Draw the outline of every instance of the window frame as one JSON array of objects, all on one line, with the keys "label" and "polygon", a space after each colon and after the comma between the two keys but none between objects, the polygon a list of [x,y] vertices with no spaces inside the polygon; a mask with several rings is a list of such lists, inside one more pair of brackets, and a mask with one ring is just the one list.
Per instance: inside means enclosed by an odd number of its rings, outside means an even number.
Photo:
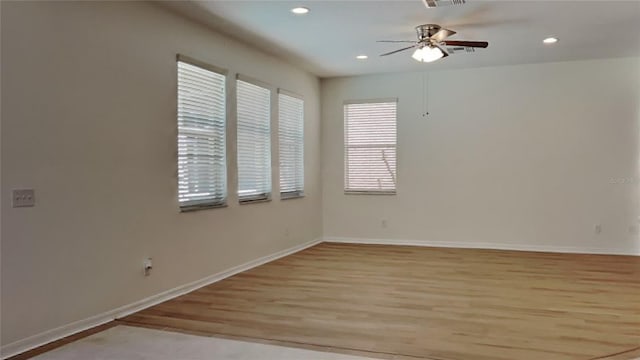
[{"label": "window frame", "polygon": [[[398,132],[398,98],[375,98],[373,99],[347,100],[343,102],[343,137],[344,165],[343,188],[345,195],[396,195],[398,186]],[[354,190],[348,189],[349,177],[349,157],[348,132],[347,109],[347,105],[366,104],[375,104],[378,103],[394,103],[396,108],[395,119],[395,142],[394,146],[395,152],[395,159],[394,188],[393,190],[382,189],[378,190],[371,189],[367,190]],[[363,148],[367,146],[359,146]]]},{"label": "window frame", "polygon": [[[229,71],[223,68],[218,67],[182,54],[176,54],[176,152],[176,167],[179,163],[179,136],[180,132],[178,123],[179,115],[179,64],[180,62],[206,70],[217,74],[223,76],[224,92],[224,134],[222,138],[224,142],[221,147],[224,155],[224,192],[221,202],[214,202],[206,200],[201,200],[185,205],[180,204],[180,196],[178,193],[178,204],[180,212],[188,212],[207,209],[218,208],[223,208],[228,206],[229,187],[228,186],[228,167],[229,163],[228,148],[229,110],[228,101],[228,77]],[[179,185],[181,179],[176,168],[176,178]]]},{"label": "window frame", "polygon": [[[305,197],[305,163],[304,159],[305,153],[305,107],[304,102],[305,100],[303,96],[280,88],[278,88],[277,98],[278,114],[278,125],[277,129],[278,145],[278,179],[280,199],[285,200],[300,198]],[[282,192],[282,174],[281,170],[282,166],[281,158],[282,150],[281,136],[280,132],[281,128],[280,103],[280,95],[284,95],[302,101],[302,118],[300,119],[302,130],[300,147],[301,147],[300,153],[302,165],[301,171],[302,183],[301,190]]]},{"label": "window frame", "polygon": [[[274,106],[273,105],[273,86],[264,82],[243,74],[237,73],[235,79],[235,100],[236,140],[235,145],[236,167],[236,194],[238,202],[241,205],[254,203],[267,202],[271,201],[273,196],[273,143],[272,139],[273,133],[273,126],[272,126]],[[239,112],[238,105],[239,101],[238,82],[240,81],[269,90],[269,110],[267,123],[269,128],[267,138],[269,142],[268,148],[269,150],[269,174],[265,177],[269,182],[269,191],[262,196],[257,195],[251,196],[240,196],[240,168],[239,164],[240,158],[240,153],[238,150],[240,132],[239,121]]]}]

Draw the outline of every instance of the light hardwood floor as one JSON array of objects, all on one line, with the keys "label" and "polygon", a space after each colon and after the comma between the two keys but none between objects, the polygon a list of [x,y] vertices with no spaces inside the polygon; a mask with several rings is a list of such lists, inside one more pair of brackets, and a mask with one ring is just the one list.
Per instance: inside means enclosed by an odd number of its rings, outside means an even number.
[{"label": "light hardwood floor", "polygon": [[485,250],[325,243],[251,270],[124,318],[122,323],[280,344],[351,353],[383,358],[421,358],[451,360],[536,360],[635,358],[640,347],[640,257],[562,254]]}]

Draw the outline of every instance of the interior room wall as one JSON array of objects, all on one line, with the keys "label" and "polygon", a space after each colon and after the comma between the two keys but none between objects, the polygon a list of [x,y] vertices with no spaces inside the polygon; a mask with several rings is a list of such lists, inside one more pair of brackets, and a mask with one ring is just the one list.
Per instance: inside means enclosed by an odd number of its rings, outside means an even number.
[{"label": "interior room wall", "polygon": [[[312,241],[321,236],[320,133],[319,79],[294,66],[253,49],[148,2],[57,2],[2,2],[2,142],[2,289],[2,346],[128,304],[267,255]],[[226,208],[180,213],[177,201],[176,156],[176,57],[177,52],[228,70],[231,80],[238,72],[305,97],[305,198],[280,201],[277,192],[277,149],[273,147],[274,200],[266,203],[237,205],[235,151],[229,152],[229,204]],[[11,208],[11,189],[35,188],[36,206],[32,208]],[[152,276],[143,276],[143,258],[153,257]],[[229,117],[229,150],[235,146],[234,116]],[[228,94],[234,94],[234,82],[230,80]]]},{"label": "interior room wall", "polygon": [[[323,215],[324,239],[471,247],[640,254],[638,231],[638,140],[640,115],[640,58],[610,59],[447,71],[389,74],[327,79],[322,81]],[[343,193],[344,162],[343,102],[348,99],[398,98],[398,145],[397,196],[347,195]]]},{"label": "interior room wall", "polygon": [[[99,314],[319,237],[337,240],[640,254],[638,234],[638,142],[640,107],[640,58],[628,58],[417,73],[387,74],[320,80],[297,68],[147,2],[1,2],[2,123],[1,326],[2,346]],[[233,111],[229,119],[229,207],[180,214],[176,194],[176,56],[177,52],[229,70],[231,80],[237,72],[305,96],[305,195],[302,199],[279,201],[277,193],[277,147],[273,148],[274,200],[263,204],[237,205]],[[398,97],[398,193],[394,196],[343,195],[343,100]],[[11,209],[10,192],[19,188],[35,188],[37,201],[34,208]],[[143,277],[142,266],[146,257],[153,257],[154,268],[150,277]],[[234,81],[229,80],[228,94],[234,94]]]}]

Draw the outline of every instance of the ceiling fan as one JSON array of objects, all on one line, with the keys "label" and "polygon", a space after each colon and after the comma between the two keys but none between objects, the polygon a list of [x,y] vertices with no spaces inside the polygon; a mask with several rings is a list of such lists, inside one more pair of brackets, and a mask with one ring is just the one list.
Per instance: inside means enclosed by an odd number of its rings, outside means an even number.
[{"label": "ceiling fan", "polygon": [[409,41],[381,40],[377,42],[406,43],[412,43],[413,45],[386,53],[379,56],[386,56],[410,49],[417,48],[412,56],[416,60],[422,62],[431,62],[447,56],[452,53],[462,50],[468,52],[473,52],[477,48],[488,48],[488,42],[482,41],[445,40],[449,37],[457,33],[456,32],[442,27],[435,24],[425,24],[416,26],[418,41]]}]

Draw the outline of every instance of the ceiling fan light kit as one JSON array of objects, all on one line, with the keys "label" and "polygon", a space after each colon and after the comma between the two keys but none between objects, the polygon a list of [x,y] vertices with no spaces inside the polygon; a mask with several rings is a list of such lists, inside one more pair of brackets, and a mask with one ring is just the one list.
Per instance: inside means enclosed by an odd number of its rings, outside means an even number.
[{"label": "ceiling fan light kit", "polygon": [[444,52],[438,47],[425,46],[420,48],[416,49],[412,56],[416,60],[422,62],[432,62],[438,60],[444,56]]}]

